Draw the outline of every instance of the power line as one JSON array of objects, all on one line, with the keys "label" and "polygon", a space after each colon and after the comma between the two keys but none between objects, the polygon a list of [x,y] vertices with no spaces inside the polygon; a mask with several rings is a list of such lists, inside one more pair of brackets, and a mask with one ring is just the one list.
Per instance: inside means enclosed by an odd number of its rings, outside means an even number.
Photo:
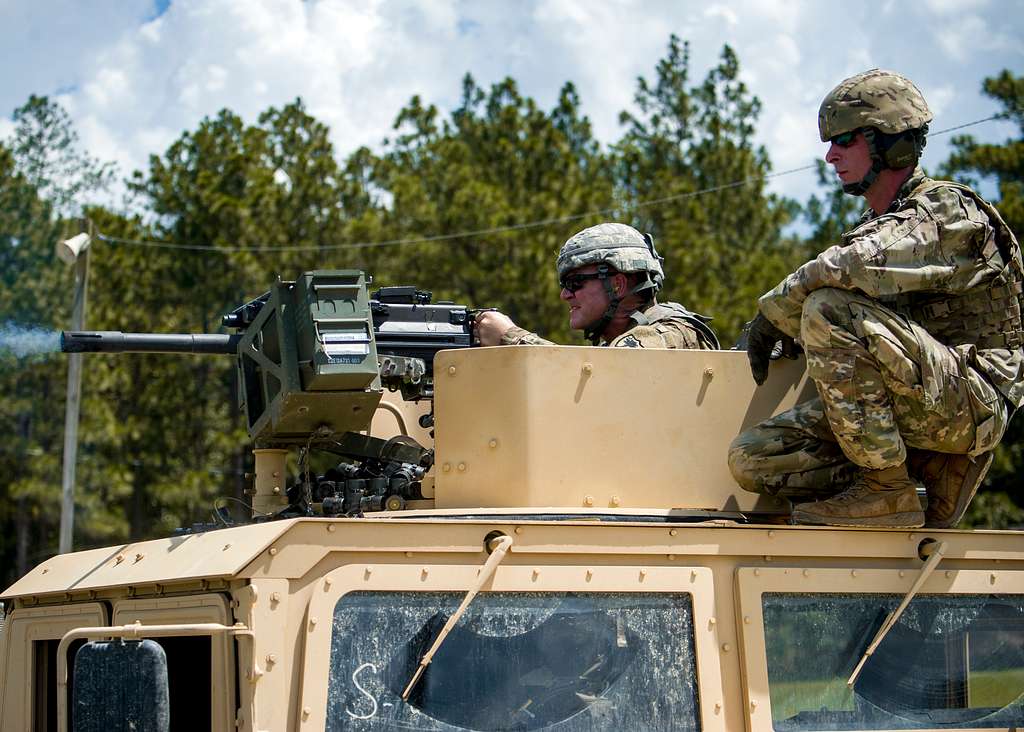
[{"label": "power line", "polygon": [[[816,163],[773,173],[756,176],[704,189],[574,214],[488,228],[445,234],[378,241],[317,245],[258,246],[254,247],[231,246],[195,245],[115,237],[100,233],[95,237],[108,243],[168,249],[217,252],[222,253],[246,252],[254,254],[286,252],[350,250],[442,242],[467,237],[481,237],[566,223],[597,216],[603,216],[625,210],[636,210],[732,189],[767,180],[818,168]],[[992,116],[929,133],[933,137],[994,120],[1007,118],[1007,113],[999,113]]]}]

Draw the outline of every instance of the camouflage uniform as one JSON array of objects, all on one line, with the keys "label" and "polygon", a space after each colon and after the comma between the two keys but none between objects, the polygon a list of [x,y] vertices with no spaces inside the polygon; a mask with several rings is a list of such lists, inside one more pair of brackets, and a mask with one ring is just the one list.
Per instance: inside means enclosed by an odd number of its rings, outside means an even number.
[{"label": "camouflage uniform", "polygon": [[[675,303],[655,303],[631,314],[630,319],[633,325],[625,332],[608,342],[603,340],[598,343],[602,346],[645,348],[718,349],[717,341],[706,323],[708,319],[693,313]],[[503,335],[501,345],[555,345],[550,341],[519,327],[513,327]]]},{"label": "camouflage uniform", "polygon": [[820,395],[741,434],[731,445],[729,459],[733,474],[744,489],[797,499],[833,495],[862,469],[885,469],[907,461],[908,447],[941,453],[979,455],[993,449],[1004,433],[1012,410],[1024,404],[1024,341],[1020,313],[1022,269],[1020,246],[995,209],[971,190],[955,184],[929,180],[918,168],[901,188],[889,210],[880,216],[869,210],[858,225],[836,245],[804,265],[759,300],[759,311],[783,332],[800,340],[807,354],[808,371]]}]

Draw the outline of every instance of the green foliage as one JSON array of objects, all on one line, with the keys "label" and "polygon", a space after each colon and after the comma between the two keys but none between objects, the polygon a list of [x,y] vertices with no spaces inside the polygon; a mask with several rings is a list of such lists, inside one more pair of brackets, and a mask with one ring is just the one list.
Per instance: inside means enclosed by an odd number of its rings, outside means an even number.
[{"label": "green foliage", "polygon": [[99,162],[80,149],[78,136],[66,111],[58,104],[46,98],[32,95],[26,103],[15,111],[13,116],[16,128],[11,148],[17,168],[38,191],[40,196],[51,205],[55,214],[63,216],[72,216],[81,212],[81,196],[108,189],[115,175],[114,164]]},{"label": "green foliage", "polygon": [[[554,109],[546,113],[522,95],[513,79],[506,79],[484,91],[468,75],[464,78],[461,103],[448,120],[440,120],[438,110],[414,97],[395,119],[396,137],[386,143],[384,154],[377,160],[370,184],[390,194],[392,204],[379,210],[379,234],[385,239],[443,236],[463,232],[482,232],[367,254],[367,261],[379,282],[414,282],[444,297],[463,299],[477,305],[497,306],[527,326],[558,339],[567,338],[565,311],[558,298],[554,261],[561,244],[578,229],[599,219],[559,221],[568,212],[585,212],[609,207],[613,196],[607,162],[593,138],[588,119],[580,116],[578,97],[571,83],[565,86]],[[516,229],[521,221],[554,220],[545,226]],[[508,231],[485,233],[501,227],[513,227]]]},{"label": "green foliage", "polygon": [[[700,85],[690,86],[689,46],[672,35],[667,56],[658,63],[655,82],[640,77],[635,98],[638,114],[623,112],[620,119],[627,131],[613,150],[618,196],[623,209],[633,213],[626,222],[654,234],[660,254],[665,257],[666,285],[662,299],[675,300],[693,309],[713,315],[723,344],[735,341],[742,323],[754,315],[756,299],[802,261],[801,252],[781,231],[796,213],[793,204],[766,193],[764,176],[772,170],[766,149],[753,146],[754,127],[761,105],[740,79],[739,61],[730,47],[724,47],[719,62]],[[715,189],[711,194],[696,196],[696,192]]]}]

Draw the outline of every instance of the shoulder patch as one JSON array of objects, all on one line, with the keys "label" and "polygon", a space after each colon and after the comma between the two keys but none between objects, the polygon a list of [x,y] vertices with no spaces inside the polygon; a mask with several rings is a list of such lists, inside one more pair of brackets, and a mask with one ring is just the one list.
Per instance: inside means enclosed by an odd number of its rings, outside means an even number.
[{"label": "shoulder patch", "polygon": [[643,346],[640,340],[632,335],[627,335],[618,342],[615,346],[619,347],[642,348]]}]

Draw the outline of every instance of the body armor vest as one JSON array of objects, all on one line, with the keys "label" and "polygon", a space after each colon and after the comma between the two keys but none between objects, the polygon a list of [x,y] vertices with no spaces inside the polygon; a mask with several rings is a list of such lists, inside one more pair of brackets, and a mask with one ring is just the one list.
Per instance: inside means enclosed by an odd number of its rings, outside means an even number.
[{"label": "body armor vest", "polygon": [[678,303],[669,302],[667,303],[656,303],[644,310],[633,313],[630,317],[639,325],[652,325],[660,321],[673,319],[685,321],[689,325],[715,350],[720,350],[720,343],[715,333],[709,325],[711,318],[690,311]]},{"label": "body armor vest", "polygon": [[974,344],[980,349],[1019,349],[1024,343],[1021,310],[1024,299],[1024,268],[1021,251],[1015,236],[994,207],[966,186],[944,181],[929,181],[912,191],[911,198],[942,186],[952,187],[973,200],[989,219],[993,231],[983,244],[980,254],[998,270],[998,274],[983,285],[956,296],[925,292],[910,292],[881,300],[893,309],[918,323],[937,339],[947,345]]}]

